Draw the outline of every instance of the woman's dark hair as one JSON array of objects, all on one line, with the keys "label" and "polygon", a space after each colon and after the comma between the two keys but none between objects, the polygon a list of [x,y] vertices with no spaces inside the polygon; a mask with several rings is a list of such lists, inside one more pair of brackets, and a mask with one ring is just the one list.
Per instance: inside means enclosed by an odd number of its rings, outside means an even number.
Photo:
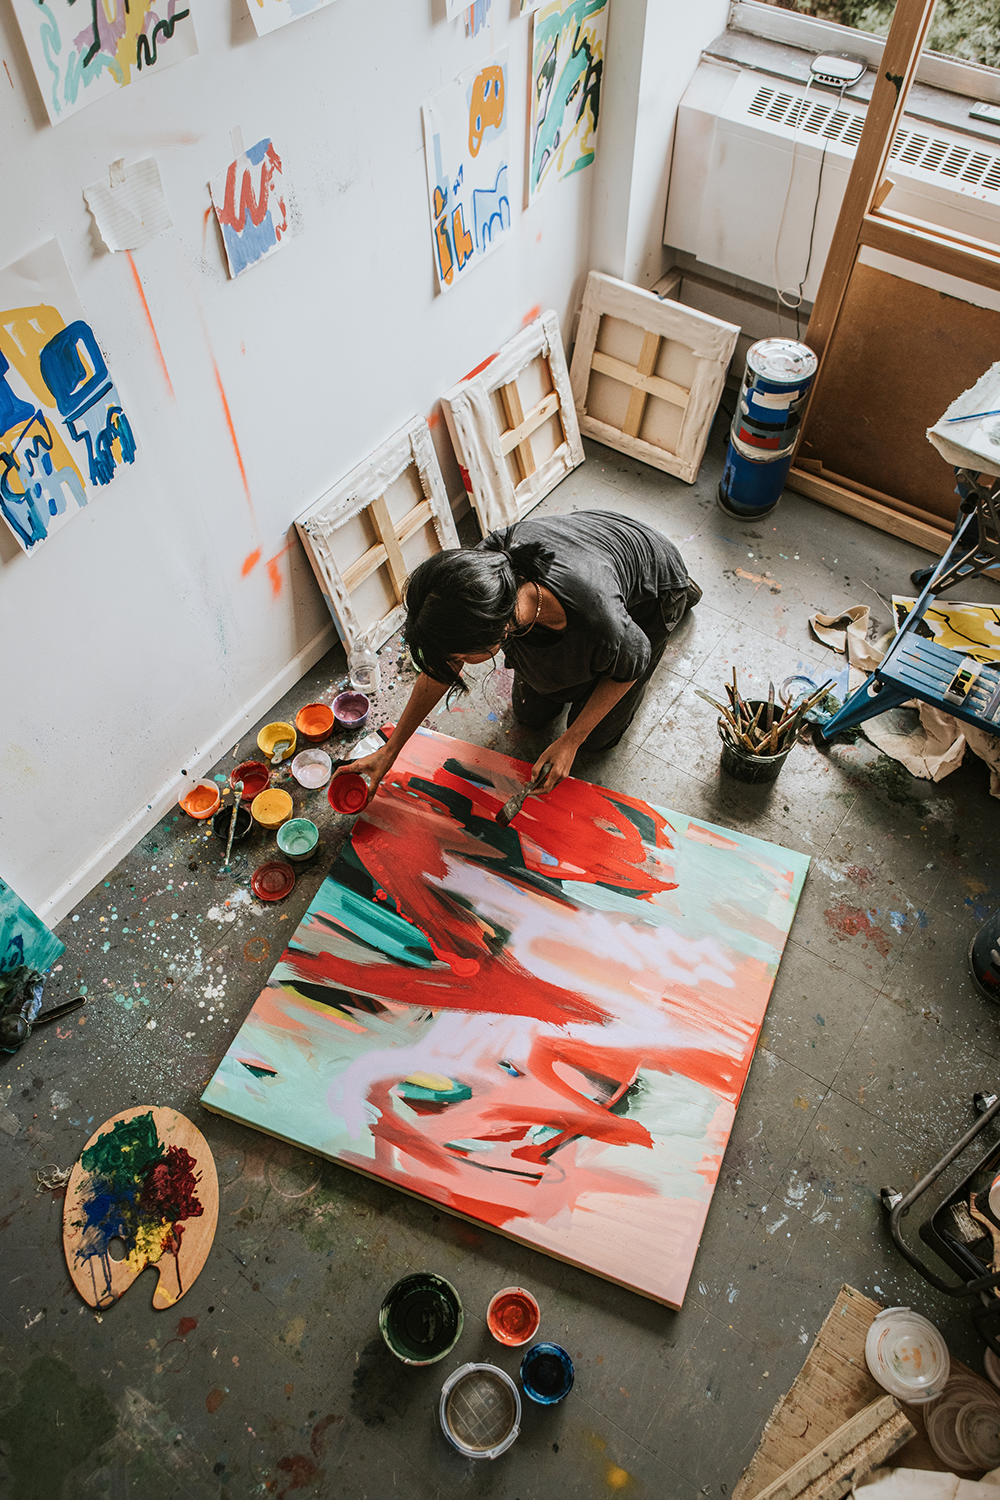
[{"label": "woman's dark hair", "polygon": [[419,671],[453,689],[467,690],[461,675],[453,663],[454,655],[488,652],[502,642],[507,628],[514,619],[519,584],[536,578],[545,553],[538,543],[510,547],[512,528],[504,532],[490,534],[476,550],[450,549],[435,554],[418,565],[408,579],[405,592],[407,616],[403,632],[409,652]]}]

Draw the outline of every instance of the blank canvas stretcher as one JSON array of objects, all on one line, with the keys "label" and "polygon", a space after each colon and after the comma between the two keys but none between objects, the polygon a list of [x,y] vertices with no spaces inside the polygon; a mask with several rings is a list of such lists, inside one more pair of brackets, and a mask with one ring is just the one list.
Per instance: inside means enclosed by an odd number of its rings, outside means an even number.
[{"label": "blank canvas stretcher", "polygon": [[351,1167],[676,1308],[683,1300],[722,1159],[809,861],[802,855],[573,778],[528,803],[509,828],[499,828],[494,815],[529,774],[522,762],[428,731],[419,731],[409,742],[354,830],[204,1094],[205,1106]]}]

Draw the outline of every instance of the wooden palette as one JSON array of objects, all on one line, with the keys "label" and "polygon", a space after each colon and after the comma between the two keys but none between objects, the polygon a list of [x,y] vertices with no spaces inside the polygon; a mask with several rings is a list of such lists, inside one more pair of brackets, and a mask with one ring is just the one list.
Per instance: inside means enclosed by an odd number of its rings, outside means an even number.
[{"label": "wooden palette", "polygon": [[[108,1307],[124,1294],[149,1263],[159,1267],[159,1279],[151,1300],[155,1310],[169,1309],[189,1290],[206,1262],[213,1243],[218,1214],[218,1181],[213,1155],[203,1135],[191,1121],[171,1108],[141,1106],[120,1112],[103,1123],[88,1141],[69,1177],[64,1207],[63,1240],[69,1274],[82,1298],[92,1307]],[[111,1253],[117,1241],[124,1258],[116,1260]]]}]

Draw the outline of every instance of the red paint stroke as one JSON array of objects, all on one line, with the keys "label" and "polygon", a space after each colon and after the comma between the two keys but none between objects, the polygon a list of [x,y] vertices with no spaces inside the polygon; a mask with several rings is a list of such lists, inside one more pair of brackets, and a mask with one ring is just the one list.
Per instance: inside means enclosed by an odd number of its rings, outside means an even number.
[{"label": "red paint stroke", "polygon": [[222,402],[227,426],[238,465],[245,494],[252,515],[256,523],[255,510],[243,460],[230,408],[217,363],[213,354],[210,349],[210,355],[216,384]]},{"label": "red paint stroke", "polygon": [[473,488],[471,478],[468,470],[463,466],[459,464],[460,473],[465,489],[470,495],[473,494]]},{"label": "red paint stroke", "polygon": [[492,354],[462,377],[462,382],[467,381],[473,378],[489,366],[498,356],[499,351]]},{"label": "red paint stroke", "polygon": [[146,297],[131,250],[126,250],[126,256],[153,340],[156,352],[164,379],[172,399],[176,398],[164,356]]},{"label": "red paint stroke", "polygon": [[208,226],[212,215],[214,206],[211,203],[204,213],[203,218],[203,254],[206,248],[206,242]]},{"label": "red paint stroke", "polygon": [[868,888],[874,884],[876,879],[875,872],[869,867],[853,865],[845,868],[845,876],[862,889]]},{"label": "red paint stroke", "polygon": [[177,1328],[177,1337],[184,1338],[198,1327],[198,1319],[189,1316],[180,1318]]},{"label": "red paint stroke", "polygon": [[11,76],[5,60],[4,59],[3,65],[12,89],[13,89],[13,84]]},{"label": "red paint stroke", "polygon": [[860,908],[852,907],[845,902],[841,902],[824,912],[825,919],[839,941],[845,941],[860,935],[866,939],[862,947],[867,947],[870,941],[881,956],[886,957],[893,946],[882,929],[873,924],[868,913]]},{"label": "red paint stroke", "polygon": [[314,1461],[304,1454],[295,1454],[281,1457],[277,1462],[277,1468],[289,1478],[278,1494],[278,1500],[281,1500],[292,1491],[310,1487],[324,1478],[324,1473]]},{"label": "red paint stroke", "polygon": [[427,418],[428,429],[433,430],[440,424],[441,418],[440,411],[436,408]]},{"label": "red paint stroke", "polygon": [[522,327],[526,327],[537,319],[541,313],[542,309],[540,304],[537,304],[526,313],[522,319]]},{"label": "red paint stroke", "polygon": [[261,550],[259,547],[251,552],[244,561],[242,568],[242,576],[245,577],[254,569],[261,559]]},{"label": "red paint stroke", "polygon": [[[243,233],[248,213],[253,226],[259,226],[268,212],[270,191],[274,174],[281,174],[283,164],[270,143],[260,164],[259,195],[255,197],[252,171],[249,166],[243,169],[238,209],[236,203],[236,183],[239,161],[231,162],[227,174],[224,206],[217,212],[221,224],[231,227],[238,233]],[[283,221],[280,227],[275,223],[275,235],[279,240],[288,223],[284,202],[278,199]]]},{"label": "red paint stroke", "polygon": [[327,1430],[333,1425],[344,1420],[343,1416],[330,1413],[315,1424],[310,1437],[310,1447],[315,1457],[319,1459],[323,1458],[328,1441],[326,1437]]}]

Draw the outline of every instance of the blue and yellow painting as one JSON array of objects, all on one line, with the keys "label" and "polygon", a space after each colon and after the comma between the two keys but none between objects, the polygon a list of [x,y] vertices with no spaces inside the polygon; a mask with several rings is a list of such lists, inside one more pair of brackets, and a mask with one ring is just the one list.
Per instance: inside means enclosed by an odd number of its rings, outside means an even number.
[{"label": "blue and yellow painting", "polygon": [[532,66],[530,108],[529,200],[551,183],[583,170],[595,160],[600,111],[606,41],[608,0],[551,0],[533,13]]},{"label": "blue and yellow painting", "polygon": [[511,227],[507,121],[508,78],[507,51],[496,54],[486,66],[465,74],[424,106],[425,149],[435,265],[439,291],[448,291],[504,239]]},{"label": "blue and yellow painting", "polygon": [[33,551],[87,504],[95,489],[109,484],[122,464],[132,464],[137,450],[130,424],[92,328],[87,323],[57,242],[53,240],[0,272],[0,514],[26,554]]}]

